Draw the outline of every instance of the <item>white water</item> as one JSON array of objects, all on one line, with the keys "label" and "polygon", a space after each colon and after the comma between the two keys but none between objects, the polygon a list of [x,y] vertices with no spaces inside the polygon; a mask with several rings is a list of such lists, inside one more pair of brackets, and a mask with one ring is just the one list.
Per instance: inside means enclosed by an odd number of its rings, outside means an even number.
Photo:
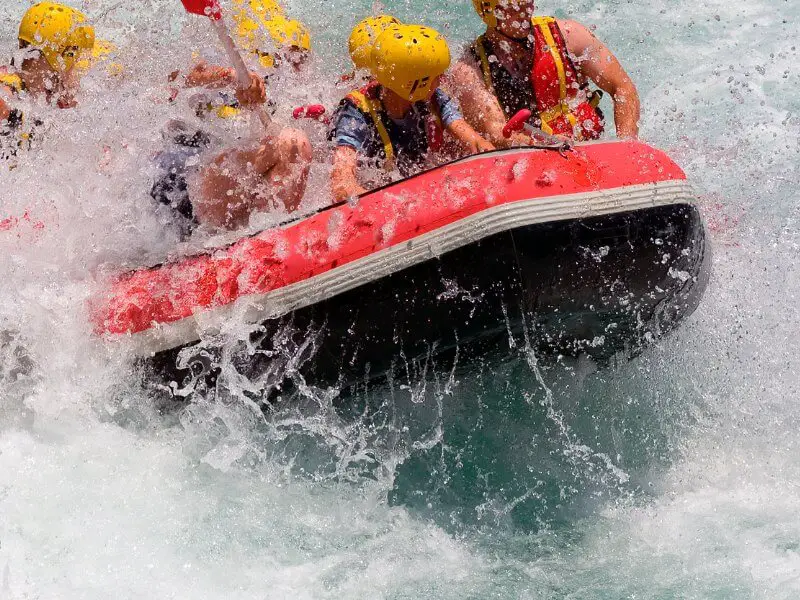
[{"label": "white water", "polygon": [[[800,239],[797,185],[800,181],[797,2],[569,3],[561,13],[598,26],[598,35],[612,45],[639,85],[644,107],[643,138],[675,155],[701,193],[715,253],[713,278],[699,311],[675,334],[637,360],[593,381],[591,373],[548,382],[561,427],[548,427],[553,443],[526,433],[526,423],[502,422],[514,443],[551,447],[572,457],[563,487],[576,486],[579,507],[566,511],[566,525],[546,510],[542,528],[520,527],[513,522],[513,502],[489,483],[483,501],[455,500],[452,516],[423,477],[401,474],[408,457],[448,436],[460,406],[502,396],[504,387],[475,373],[433,386],[410,403],[398,399],[410,431],[355,424],[337,416],[323,397],[263,421],[245,405],[201,405],[178,420],[157,417],[131,374],[129,356],[91,339],[82,302],[109,273],[172,253],[175,245],[146,194],[161,125],[176,112],[161,101],[164,74],[189,62],[192,49],[214,42],[195,22],[188,28],[177,2],[148,2],[109,14],[105,32],[120,46],[127,77],[120,82],[95,72],[86,81],[86,99],[77,111],[59,111],[45,150],[31,152],[17,171],[0,173],[0,216],[29,213],[46,224],[40,231],[24,222],[12,232],[0,232],[0,329],[24,332],[20,343],[36,366],[28,378],[9,374],[18,357],[0,356],[0,598],[489,598],[796,598],[800,592],[800,481],[798,391],[800,274],[795,263]],[[303,7],[324,56],[341,55],[355,8]],[[464,40],[478,29],[467,2],[449,3],[429,16],[431,24],[449,23],[453,40]],[[523,358],[519,365],[501,370],[519,403],[543,390]],[[0,42],[11,49],[16,23],[26,3],[14,0],[0,8]],[[534,478],[517,500],[533,502],[540,491]],[[405,501],[394,507],[388,500],[394,488],[405,486]],[[608,432],[608,443],[592,439],[592,423]],[[92,13],[115,4],[99,0],[83,4]],[[396,9],[406,20],[419,11],[405,2]],[[640,442],[626,445],[631,427],[643,432]],[[558,442],[564,426],[574,435],[570,446]],[[641,492],[617,477],[619,464]],[[110,148],[108,165],[100,169],[103,144]],[[519,459],[511,450],[498,458],[511,464]],[[308,205],[324,201],[318,186]],[[318,70],[318,81],[340,68]],[[572,442],[589,444],[583,456]]]}]

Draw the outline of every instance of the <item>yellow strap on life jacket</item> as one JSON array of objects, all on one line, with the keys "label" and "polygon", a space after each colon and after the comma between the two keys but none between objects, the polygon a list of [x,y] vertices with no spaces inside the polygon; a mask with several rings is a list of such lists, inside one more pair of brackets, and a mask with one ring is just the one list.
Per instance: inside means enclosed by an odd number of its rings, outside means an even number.
[{"label": "yellow strap on life jacket", "polygon": [[347,97],[352,100],[361,111],[370,115],[382,141],[386,158],[386,170],[393,170],[395,153],[389,134],[379,114],[382,107],[380,101],[368,98],[365,94],[360,91],[352,91]]},{"label": "yellow strap on life jacket", "polygon": [[4,85],[10,88],[13,92],[18,93],[23,92],[23,83],[19,75],[15,74],[5,73],[7,74],[0,74],[0,84]]},{"label": "yellow strap on life jacket", "polygon": [[484,36],[480,35],[476,41],[475,48],[479,58],[485,84],[490,91],[496,96],[492,80],[490,64],[486,52],[484,44]]},{"label": "yellow strap on life jacket", "polygon": [[558,47],[550,29],[550,24],[556,21],[553,17],[532,17],[532,25],[540,30],[548,46],[548,49],[554,61],[556,67],[559,80],[559,96],[560,104],[548,110],[543,112],[539,115],[542,122],[542,130],[551,135],[552,131],[549,123],[559,116],[564,115],[569,120],[570,124],[574,127],[578,121],[570,109],[567,100],[567,81],[565,68]]},{"label": "yellow strap on life jacket", "polygon": [[573,127],[577,121],[569,106],[561,103],[548,110],[541,112],[539,116],[542,121],[543,125],[552,121],[562,115],[568,118]]}]

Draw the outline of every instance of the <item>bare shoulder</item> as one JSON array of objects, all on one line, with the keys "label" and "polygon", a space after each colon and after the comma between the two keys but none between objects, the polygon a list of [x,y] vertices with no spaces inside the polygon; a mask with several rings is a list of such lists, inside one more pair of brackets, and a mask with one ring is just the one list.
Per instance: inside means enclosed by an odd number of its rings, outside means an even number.
[{"label": "bare shoulder", "polygon": [[480,66],[470,50],[470,48],[466,48],[455,63],[451,67],[448,79],[455,81],[471,80],[476,76],[480,77]]},{"label": "bare shoulder", "polygon": [[596,37],[593,31],[595,27],[588,27],[573,20],[559,19],[557,22],[563,33],[567,47],[570,53],[576,56],[580,56],[601,54],[608,51],[604,44]]},{"label": "bare shoulder", "polygon": [[477,61],[473,53],[473,45],[471,44],[464,47],[458,58],[452,68],[477,68],[478,66]]},{"label": "bare shoulder", "polygon": [[578,22],[571,19],[565,19],[557,18],[556,21],[560,28],[564,31],[570,31],[583,29],[587,29],[585,26]]},{"label": "bare shoulder", "polygon": [[576,21],[568,19],[557,19],[557,24],[566,37],[578,40],[593,40],[595,37],[592,28],[586,26]]}]

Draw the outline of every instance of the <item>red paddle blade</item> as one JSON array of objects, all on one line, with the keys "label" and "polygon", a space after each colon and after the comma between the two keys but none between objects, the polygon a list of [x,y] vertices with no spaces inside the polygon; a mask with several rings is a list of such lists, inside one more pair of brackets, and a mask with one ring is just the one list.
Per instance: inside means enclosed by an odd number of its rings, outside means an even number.
[{"label": "red paddle blade", "polygon": [[215,20],[221,19],[221,10],[218,0],[181,0],[184,7],[189,13],[209,17]]},{"label": "red paddle blade", "polygon": [[502,132],[505,138],[509,138],[514,132],[521,131],[524,127],[525,124],[533,113],[527,109],[522,109],[514,115],[506,124]]}]

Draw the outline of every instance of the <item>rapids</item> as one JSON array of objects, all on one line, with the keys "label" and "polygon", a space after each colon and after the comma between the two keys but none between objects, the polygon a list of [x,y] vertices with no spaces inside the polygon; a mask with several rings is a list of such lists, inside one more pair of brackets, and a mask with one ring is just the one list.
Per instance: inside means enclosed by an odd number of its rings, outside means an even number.
[{"label": "rapids", "polygon": [[[116,42],[122,77],[96,67],[85,79],[82,105],[69,112],[31,106],[47,119],[46,144],[22,155],[15,170],[0,170],[0,220],[13,219],[0,239],[0,598],[537,598],[774,599],[800,596],[800,269],[796,262],[800,249],[800,71],[800,4],[791,1],[703,2],[543,1],[538,10],[593,24],[636,81],[644,104],[642,139],[671,153],[696,185],[715,254],[711,282],[699,309],[678,330],[637,358],[599,370],[586,359],[545,364],[523,346],[513,361],[460,369],[457,364],[410,365],[405,376],[343,405],[335,392],[299,385],[300,396],[262,413],[244,392],[254,385],[225,365],[230,391],[166,416],[159,415],[126,349],[107,345],[91,336],[84,300],[118,271],[218,242],[208,237],[182,244],[147,194],[164,122],[189,109],[166,104],[166,73],[186,66],[196,53],[222,60],[204,23],[184,15],[178,0],[84,0],[79,7],[97,17],[98,36]],[[314,100],[335,103],[334,73],[344,72],[349,28],[371,9],[368,2],[295,2],[287,8],[311,26],[316,57],[308,81],[280,85],[287,106]],[[475,35],[480,28],[469,1],[437,3],[387,0],[385,7],[404,21],[421,20],[446,32],[454,47]],[[28,1],[6,0],[0,10],[0,46],[14,52],[17,22]],[[326,204],[325,164],[316,165],[304,209]],[[324,132],[307,122],[314,143],[323,144]],[[241,337],[246,328],[234,322],[228,335]]]}]

